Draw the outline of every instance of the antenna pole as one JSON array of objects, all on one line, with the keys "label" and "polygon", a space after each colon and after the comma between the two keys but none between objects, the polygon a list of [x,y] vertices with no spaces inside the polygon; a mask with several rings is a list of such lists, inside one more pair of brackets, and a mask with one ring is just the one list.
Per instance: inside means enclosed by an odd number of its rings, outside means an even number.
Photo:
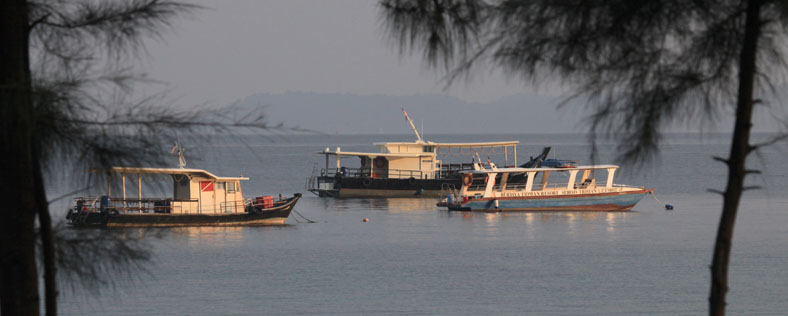
[{"label": "antenna pole", "polygon": [[423,140],[424,136],[423,122],[423,118],[421,121],[421,137]]},{"label": "antenna pole", "polygon": [[402,109],[403,113],[407,122],[409,123],[417,137],[419,143],[423,143],[423,140],[419,132],[416,128],[412,121],[409,117],[407,113],[403,107]]},{"label": "antenna pole", "polygon": [[184,155],[184,151],[182,146],[180,142],[179,136],[176,133],[177,142],[176,144],[178,151],[179,165],[181,169],[185,168],[186,164],[186,160]]}]

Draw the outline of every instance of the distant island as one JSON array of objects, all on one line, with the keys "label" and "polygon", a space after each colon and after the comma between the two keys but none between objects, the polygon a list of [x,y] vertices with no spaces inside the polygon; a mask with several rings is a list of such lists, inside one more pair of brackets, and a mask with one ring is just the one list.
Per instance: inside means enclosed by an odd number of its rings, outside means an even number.
[{"label": "distant island", "polygon": [[405,108],[418,128],[423,122],[425,134],[453,134],[457,133],[480,134],[515,133],[576,133],[585,131],[585,127],[581,124],[583,108],[576,104],[570,104],[559,110],[556,105],[562,100],[558,97],[520,94],[504,97],[494,102],[484,103],[467,102],[452,96],[436,94],[421,94],[405,96],[341,94],[327,93],[290,92],[281,94],[262,93],[254,94],[234,102],[227,107],[235,113],[264,113],[267,121],[274,124],[280,122],[287,126],[304,128],[324,133],[337,134],[406,134],[411,132],[405,123],[401,108]]}]

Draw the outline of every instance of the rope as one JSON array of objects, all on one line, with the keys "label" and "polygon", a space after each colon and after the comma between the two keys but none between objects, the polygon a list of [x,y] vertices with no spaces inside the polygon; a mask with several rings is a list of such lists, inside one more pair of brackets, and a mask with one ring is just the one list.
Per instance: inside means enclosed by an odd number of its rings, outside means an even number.
[{"label": "rope", "polygon": [[[309,223],[316,223],[316,222],[309,219],[304,216],[295,210],[292,210],[294,213],[298,215]],[[297,218],[293,217],[298,223],[300,223]]]},{"label": "rope", "polygon": [[304,223],[298,219],[298,218],[294,216],[292,217],[296,222],[297,223]]},{"label": "rope", "polygon": [[656,196],[653,191],[652,191],[648,193],[653,197],[656,202],[660,204],[660,205],[664,210],[668,210],[672,209],[672,206],[670,209],[667,207],[668,205],[661,202]]}]

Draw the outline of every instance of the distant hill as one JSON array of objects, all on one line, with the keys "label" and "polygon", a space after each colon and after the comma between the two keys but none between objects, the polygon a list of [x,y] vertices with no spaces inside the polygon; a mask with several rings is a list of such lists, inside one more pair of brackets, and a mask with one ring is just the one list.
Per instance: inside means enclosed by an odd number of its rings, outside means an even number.
[{"label": "distant hill", "polygon": [[571,105],[559,111],[556,107],[560,99],[547,96],[522,94],[505,97],[490,103],[471,103],[446,95],[430,94],[403,96],[314,93],[293,92],[278,94],[259,93],[240,99],[227,107],[239,113],[264,113],[269,123],[282,123],[287,126],[298,127],[331,134],[403,134],[411,132],[400,109],[404,107],[419,129],[422,122],[426,134],[466,133],[479,134],[518,133],[564,133],[581,132],[586,129],[578,124],[581,120],[580,107]]}]

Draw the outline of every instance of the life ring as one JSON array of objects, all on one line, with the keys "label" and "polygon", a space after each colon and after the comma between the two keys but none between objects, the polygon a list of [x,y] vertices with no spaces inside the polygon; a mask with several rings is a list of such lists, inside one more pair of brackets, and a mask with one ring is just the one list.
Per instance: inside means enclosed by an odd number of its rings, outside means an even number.
[{"label": "life ring", "polygon": [[486,175],[484,179],[484,183],[486,184],[488,182],[489,176],[490,175]]},{"label": "life ring", "polygon": [[473,183],[473,178],[471,174],[465,174],[463,177],[462,181],[464,185],[469,186]]},{"label": "life ring", "polygon": [[385,158],[384,158],[379,157],[374,159],[374,164],[376,168],[384,168],[385,166]]},{"label": "life ring", "polygon": [[366,187],[368,187],[371,183],[371,179],[369,178],[365,178],[362,182],[362,184]]},{"label": "life ring", "polygon": [[416,179],[414,177],[410,177],[408,180],[408,184],[410,185],[414,185],[416,183]]}]

